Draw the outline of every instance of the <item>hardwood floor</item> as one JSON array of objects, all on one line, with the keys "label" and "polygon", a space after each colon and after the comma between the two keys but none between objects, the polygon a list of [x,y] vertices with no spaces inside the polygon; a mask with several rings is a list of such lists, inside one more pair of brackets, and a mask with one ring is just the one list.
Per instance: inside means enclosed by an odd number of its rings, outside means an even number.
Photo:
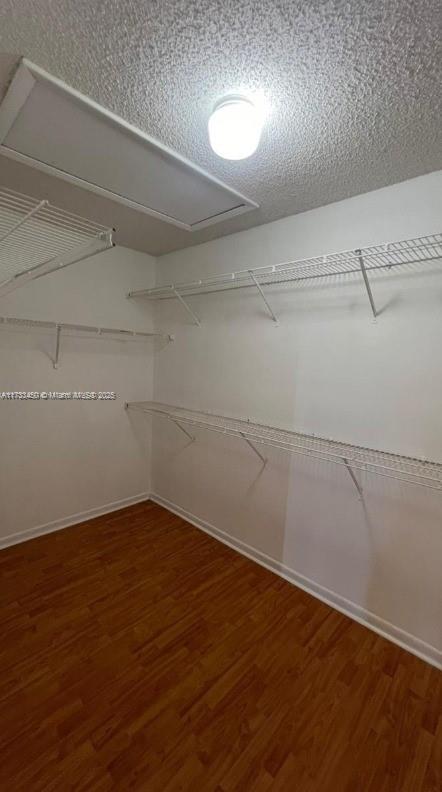
[{"label": "hardwood floor", "polygon": [[202,533],[160,507],[148,502],[1,551],[0,658],[1,743],[0,788],[9,792],[88,790],[200,790],[204,792],[421,792],[440,792],[442,785],[442,675],[438,671]]}]

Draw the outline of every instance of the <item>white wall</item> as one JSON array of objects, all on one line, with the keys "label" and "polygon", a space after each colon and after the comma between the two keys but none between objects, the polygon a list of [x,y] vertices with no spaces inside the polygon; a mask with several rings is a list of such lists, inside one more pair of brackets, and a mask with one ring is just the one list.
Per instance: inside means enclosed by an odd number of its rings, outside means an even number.
[{"label": "white wall", "polygon": [[[364,445],[442,461],[441,261],[421,268],[417,274],[396,271],[372,276],[373,290],[382,314],[374,324],[360,278],[349,278],[273,290],[270,296],[282,323],[277,329],[268,318],[262,302],[250,291],[190,298],[202,321],[201,329],[193,326],[181,306],[170,300],[156,305],[155,327],[177,334],[174,344],[151,342],[142,345],[73,337],[62,340],[60,369],[52,368],[53,336],[38,332],[14,332],[0,327],[0,390],[113,390],[119,395],[115,402],[0,402],[0,545],[79,519],[153,491],[162,501],[341,608],[437,662],[442,646],[440,611],[441,596],[442,515],[440,494],[358,472],[365,493],[362,504],[345,469],[267,449],[268,463],[264,469],[247,446],[232,438],[201,432],[191,446],[173,424],[155,422],[152,474],[150,482],[151,419],[123,409],[124,401],[150,399],[249,418]],[[158,284],[440,231],[442,173],[436,173],[160,258],[156,266]],[[128,289],[145,288],[154,282],[155,259],[127,249],[118,248],[31,283],[0,300],[0,315],[150,330],[153,326],[153,310],[148,302],[123,299]]]},{"label": "white wall", "polygon": [[[442,461],[441,262],[420,267],[418,273],[393,271],[372,276],[372,286],[381,314],[374,323],[360,277],[343,278],[273,290],[270,297],[282,325],[278,328],[267,318],[263,304],[252,291],[191,297],[190,303],[203,322],[199,330],[175,300],[158,303],[158,324],[177,334],[176,340],[155,362],[154,394],[157,401],[244,417],[375,448]],[[200,432],[191,446],[173,424],[154,422],[153,492],[164,502],[255,555],[280,568],[293,579],[435,661],[442,646],[441,621],[442,495],[368,474],[358,474],[365,492],[362,504],[345,469],[269,449],[265,470],[247,446],[236,439]],[[441,227],[442,171],[159,258],[157,283],[177,282],[228,271],[432,233]],[[151,419],[137,415],[140,427]]]},{"label": "white wall", "polygon": [[[153,357],[159,341],[151,340],[142,343],[74,337],[62,338],[60,368],[54,371],[50,358],[54,353],[54,336],[49,332],[8,330],[0,325],[0,391],[116,391],[118,399],[114,401],[0,401],[0,544],[6,544],[42,530],[85,518],[120,502],[124,504],[150,490],[150,432],[138,437],[124,408],[125,400],[148,398],[153,389]],[[152,329],[151,313],[147,303],[139,304],[124,298],[130,288],[145,288],[153,283],[155,259],[128,249],[118,247],[30,283],[0,299],[0,315],[144,330]]]}]

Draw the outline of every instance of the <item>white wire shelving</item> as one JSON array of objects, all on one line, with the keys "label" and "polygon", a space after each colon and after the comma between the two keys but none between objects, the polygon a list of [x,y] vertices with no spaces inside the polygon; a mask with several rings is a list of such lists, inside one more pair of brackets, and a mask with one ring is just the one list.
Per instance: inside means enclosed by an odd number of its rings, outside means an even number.
[{"label": "white wire shelving", "polygon": [[362,487],[354,471],[356,470],[389,478],[408,484],[417,485],[442,492],[442,464],[435,462],[362,447],[315,436],[277,428],[240,419],[187,409],[152,401],[126,403],[126,409],[144,412],[150,415],[171,421],[179,427],[192,442],[195,438],[185,427],[187,426],[242,438],[253,450],[264,465],[267,459],[257,450],[256,445],[269,446],[325,462],[341,465],[345,467],[361,498]]},{"label": "white wire shelving", "polygon": [[200,319],[191,308],[185,298],[192,296],[245,288],[254,288],[263,300],[271,319],[278,325],[278,319],[264,291],[269,287],[334,276],[357,274],[361,275],[373,315],[376,319],[378,314],[368,274],[378,270],[389,270],[399,267],[409,267],[414,271],[423,263],[442,258],[442,232],[427,236],[377,245],[304,259],[225,273],[200,280],[163,285],[148,289],[128,292],[128,298],[147,298],[153,300],[177,298],[191,316],[194,323],[200,325]]},{"label": "white wire shelving", "polygon": [[54,368],[58,368],[60,355],[61,338],[63,334],[70,335],[74,334],[88,336],[90,335],[101,338],[108,338],[112,340],[125,341],[145,341],[149,339],[159,338],[169,342],[174,340],[174,336],[161,332],[153,332],[137,331],[125,329],[94,326],[59,322],[0,316],[0,328],[7,329],[35,329],[45,331],[53,331],[55,339],[55,351],[53,361]]},{"label": "white wire shelving", "polygon": [[0,297],[29,281],[89,257],[113,247],[112,229],[51,205],[47,200],[39,200],[0,186]]}]

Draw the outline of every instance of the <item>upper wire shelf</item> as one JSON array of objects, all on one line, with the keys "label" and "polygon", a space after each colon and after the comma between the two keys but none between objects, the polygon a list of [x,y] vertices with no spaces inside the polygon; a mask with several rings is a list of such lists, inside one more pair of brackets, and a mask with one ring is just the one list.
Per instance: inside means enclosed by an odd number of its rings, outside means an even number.
[{"label": "upper wire shelf", "polygon": [[190,312],[198,325],[200,321],[184,302],[183,298],[194,295],[226,291],[242,288],[257,288],[265,303],[272,320],[278,321],[262,290],[266,287],[281,284],[295,283],[300,281],[356,273],[362,274],[373,314],[377,313],[368,277],[369,273],[378,270],[389,270],[396,267],[423,263],[442,257],[442,232],[431,235],[319,256],[230,272],[199,280],[163,285],[148,289],[129,292],[128,297],[144,297],[155,300],[159,299],[178,298]]},{"label": "upper wire shelf", "polygon": [[[442,491],[442,464],[425,460],[367,448],[298,432],[280,429],[242,419],[231,418],[214,414],[186,409],[153,401],[127,402],[126,407],[170,420],[179,425],[183,424],[241,438],[245,440],[265,463],[265,459],[254,447],[255,443],[273,447],[323,461],[345,466],[350,475],[360,495],[362,495],[362,488],[354,474],[354,469],[398,480],[407,483]],[[186,431],[191,440],[195,439]]]},{"label": "upper wire shelf", "polygon": [[0,186],[0,296],[6,294],[30,280],[41,276],[112,247],[112,229],[52,205],[46,200],[39,200]]}]

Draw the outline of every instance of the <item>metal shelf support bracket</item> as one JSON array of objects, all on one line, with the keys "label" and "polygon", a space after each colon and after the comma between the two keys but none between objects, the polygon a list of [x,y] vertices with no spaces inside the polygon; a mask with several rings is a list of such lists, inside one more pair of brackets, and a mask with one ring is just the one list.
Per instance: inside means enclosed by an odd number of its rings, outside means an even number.
[{"label": "metal shelf support bracket", "polygon": [[343,461],[350,476],[358,492],[359,497],[362,501],[363,497],[363,491],[361,486],[356,477],[354,472],[351,467],[348,461],[345,457],[342,457]]},{"label": "metal shelf support bracket", "polygon": [[[191,442],[195,442],[195,437],[186,430],[184,426],[178,421],[174,419],[172,419],[172,421],[186,436]],[[124,406],[125,410],[128,410],[131,406],[130,402],[125,402]]]},{"label": "metal shelf support bracket", "polygon": [[279,326],[279,322],[265,295],[263,290],[257,279],[253,270],[249,270],[249,274],[255,285],[259,293],[262,298],[267,309],[272,319],[276,326]]},{"label": "metal shelf support bracket", "polygon": [[61,335],[61,326],[57,324],[55,331],[55,354],[53,364],[54,369],[57,369],[59,364],[60,345]]},{"label": "metal shelf support bracket", "polygon": [[172,290],[176,298],[178,299],[185,309],[191,316],[195,324],[199,327],[201,326],[201,322],[197,315],[193,311],[176,288],[172,286]]},{"label": "metal shelf support bracket", "polygon": [[267,458],[262,455],[253,443],[253,442],[246,437],[244,433],[240,432],[241,436],[249,446],[259,458],[263,464],[264,466],[267,462]]},{"label": "metal shelf support bracket", "polygon": [[195,437],[186,430],[177,420],[173,420],[173,423],[189,438],[191,442],[195,442]]},{"label": "metal shelf support bracket", "polygon": [[378,314],[376,308],[367,272],[364,261],[364,258],[360,249],[356,249],[355,254],[357,255],[360,267],[363,277],[370,304],[374,319],[376,319]]}]

